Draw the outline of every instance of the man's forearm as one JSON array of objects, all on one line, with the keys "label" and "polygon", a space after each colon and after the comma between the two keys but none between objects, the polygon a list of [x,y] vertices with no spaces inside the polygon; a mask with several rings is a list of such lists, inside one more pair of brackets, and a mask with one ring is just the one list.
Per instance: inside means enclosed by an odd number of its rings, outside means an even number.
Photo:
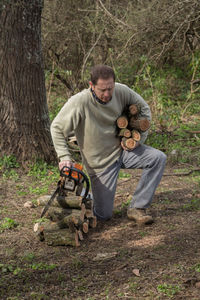
[{"label": "man's forearm", "polygon": [[61,130],[52,123],[51,128],[51,134],[55,150],[59,159],[62,161],[65,160],[69,160],[70,162],[72,158],[67,145],[66,139],[63,134]]}]

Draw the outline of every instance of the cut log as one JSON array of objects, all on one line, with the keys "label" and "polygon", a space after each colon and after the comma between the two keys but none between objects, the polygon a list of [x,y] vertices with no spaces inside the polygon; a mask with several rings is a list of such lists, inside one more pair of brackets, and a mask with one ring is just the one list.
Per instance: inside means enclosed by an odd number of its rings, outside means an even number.
[{"label": "cut log", "polygon": [[[45,216],[49,219],[54,222],[57,222],[61,220],[66,216],[73,214],[74,215],[82,216],[83,214],[81,210],[75,209],[64,209],[60,207],[50,207],[47,212]],[[84,218],[83,219],[84,221]]]},{"label": "cut log", "polygon": [[[75,226],[72,220],[72,216],[71,215],[68,217],[66,217],[62,220],[58,222],[53,222],[48,220],[44,222],[40,223],[37,229],[37,232],[49,232],[66,228],[68,228],[69,231],[74,232],[75,230]],[[35,227],[34,230],[35,232]]]},{"label": "cut log", "polygon": [[141,137],[140,133],[136,130],[132,130],[131,134],[133,139],[136,141],[140,141]]},{"label": "cut log", "polygon": [[79,214],[75,215],[77,214],[73,214],[73,219],[72,217],[73,224],[77,227],[81,227],[83,223],[84,219],[84,216],[82,214],[78,215]]},{"label": "cut log", "polygon": [[138,109],[137,105],[133,104],[129,106],[129,111],[130,115],[133,115],[131,116],[138,114],[139,113],[139,109]]},{"label": "cut log", "polygon": [[[37,202],[37,206],[45,206],[50,199],[51,195],[42,195],[44,196],[40,196],[36,201]],[[59,206],[58,202],[55,200],[54,200],[51,205],[54,206]]]},{"label": "cut log", "polygon": [[84,220],[82,227],[82,229],[84,233],[88,233],[89,229],[89,220],[85,221]]},{"label": "cut log", "polygon": [[77,230],[78,237],[80,241],[84,240],[83,234],[81,230]]},{"label": "cut log", "polygon": [[77,230],[75,233],[75,245],[76,247],[80,246],[80,244],[79,239],[80,241],[79,235]]},{"label": "cut log", "polygon": [[43,227],[42,230],[40,224],[41,223],[36,223],[35,225],[34,223],[34,227],[33,230],[37,237],[37,239],[38,237],[40,241],[44,241]]},{"label": "cut log", "polygon": [[86,212],[85,204],[83,202],[81,205],[81,210],[83,218],[84,221],[84,217]]},{"label": "cut log", "polygon": [[[80,209],[81,207],[82,197],[78,196],[72,195],[68,193],[68,195],[66,196],[60,196],[56,197],[59,199],[55,199],[51,205],[51,206],[56,207],[61,207],[59,206],[66,208],[75,208]],[[39,197],[37,200],[37,206],[45,206],[49,200],[51,196],[52,195],[46,195]]]},{"label": "cut log", "polygon": [[123,137],[123,136],[128,138],[131,137],[131,131],[129,129],[125,128],[121,129],[118,135]]},{"label": "cut log", "polygon": [[127,138],[123,137],[122,140],[122,142],[123,146],[130,150],[133,150],[134,149],[136,145],[136,141],[132,138]]},{"label": "cut log", "polygon": [[134,129],[142,131],[145,131],[149,129],[150,125],[150,121],[147,119],[140,119],[134,120],[136,119],[131,117],[129,121],[129,126]]},{"label": "cut log", "polygon": [[118,128],[123,129],[121,128],[126,128],[128,125],[128,118],[125,116],[120,116],[117,120],[117,124]]},{"label": "cut log", "polygon": [[96,216],[92,216],[94,217],[90,217],[88,218],[89,222],[89,227],[92,228],[96,228],[97,224],[97,220]]},{"label": "cut log", "polygon": [[57,222],[58,227],[61,228],[69,228],[72,232],[74,229],[74,228],[78,221],[76,220],[78,220],[78,216],[75,214],[76,215],[72,214],[67,216],[66,216],[61,220]]},{"label": "cut log", "polygon": [[86,209],[85,216],[86,218],[90,218],[94,216],[93,211],[90,209]]},{"label": "cut log", "polygon": [[80,246],[78,233],[77,231],[73,232],[70,232],[69,229],[59,229],[61,230],[47,231],[43,231],[44,234],[44,238],[46,243],[51,246],[64,246],[68,245],[75,246]]},{"label": "cut log", "polygon": [[57,201],[61,207],[66,208],[75,208],[80,209],[82,201],[82,197],[73,195],[70,195],[69,192],[67,196],[59,196],[57,197]]}]

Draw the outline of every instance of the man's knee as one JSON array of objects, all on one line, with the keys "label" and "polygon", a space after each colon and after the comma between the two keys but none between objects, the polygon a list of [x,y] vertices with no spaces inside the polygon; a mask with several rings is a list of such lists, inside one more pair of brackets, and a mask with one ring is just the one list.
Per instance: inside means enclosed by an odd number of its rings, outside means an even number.
[{"label": "man's knee", "polygon": [[165,164],[167,159],[167,158],[166,154],[161,151],[159,151],[159,159],[161,163]]},{"label": "man's knee", "polygon": [[163,167],[165,166],[167,157],[163,152],[157,149],[154,149],[153,154],[151,158],[151,161],[150,166],[155,166],[159,167],[157,166]]}]

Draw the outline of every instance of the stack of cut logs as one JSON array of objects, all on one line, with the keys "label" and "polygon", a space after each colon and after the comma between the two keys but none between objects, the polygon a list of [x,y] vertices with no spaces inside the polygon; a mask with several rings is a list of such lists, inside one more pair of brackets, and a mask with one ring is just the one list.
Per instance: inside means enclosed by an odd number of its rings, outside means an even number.
[{"label": "stack of cut logs", "polygon": [[[45,220],[41,222],[34,225],[34,231],[40,240],[40,241],[44,241],[49,245],[54,246],[67,245],[76,246],[80,246],[80,241],[84,240],[84,235],[88,233],[89,228],[95,228],[97,224],[96,218],[93,214],[92,201],[89,196],[84,203],[81,196],[70,195],[69,192],[67,196],[63,196],[59,201],[54,200],[53,204],[49,208],[45,216]],[[41,197],[37,199],[37,206],[45,206],[51,196],[46,195]],[[62,203],[62,207],[60,206],[58,202]]]},{"label": "stack of cut logs", "polygon": [[135,147],[137,142],[139,142],[141,137],[140,133],[145,131],[149,129],[150,125],[150,121],[149,120],[145,118],[141,119],[139,117],[139,109],[137,105],[133,104],[129,106],[117,120],[118,135],[121,139],[122,145],[128,149],[129,150],[133,150]]}]

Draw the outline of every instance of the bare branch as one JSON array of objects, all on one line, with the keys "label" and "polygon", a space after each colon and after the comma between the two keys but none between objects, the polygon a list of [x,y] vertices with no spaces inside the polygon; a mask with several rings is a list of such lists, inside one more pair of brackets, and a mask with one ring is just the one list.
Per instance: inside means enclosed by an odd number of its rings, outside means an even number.
[{"label": "bare branch", "polygon": [[111,14],[106,8],[103,4],[101,0],[98,0],[101,6],[107,15],[113,20],[117,23],[118,23],[131,29],[132,27],[129,25],[125,23],[116,17]]},{"label": "bare branch", "polygon": [[87,54],[84,60],[81,72],[81,78],[83,78],[83,75],[85,71],[85,68],[87,61],[91,54],[93,50],[97,44],[101,37],[104,30],[104,28],[100,33],[95,42],[90,49]]}]

